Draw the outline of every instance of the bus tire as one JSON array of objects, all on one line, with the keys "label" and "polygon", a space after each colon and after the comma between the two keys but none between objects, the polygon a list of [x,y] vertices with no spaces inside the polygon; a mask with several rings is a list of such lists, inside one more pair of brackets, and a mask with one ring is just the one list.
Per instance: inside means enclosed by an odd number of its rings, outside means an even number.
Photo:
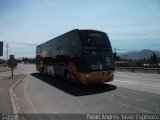
[{"label": "bus tire", "polygon": [[41,68],[40,69],[40,73],[43,74],[43,70],[45,69]]},{"label": "bus tire", "polygon": [[65,79],[67,82],[71,82],[70,72],[69,74],[67,71],[65,78]]}]

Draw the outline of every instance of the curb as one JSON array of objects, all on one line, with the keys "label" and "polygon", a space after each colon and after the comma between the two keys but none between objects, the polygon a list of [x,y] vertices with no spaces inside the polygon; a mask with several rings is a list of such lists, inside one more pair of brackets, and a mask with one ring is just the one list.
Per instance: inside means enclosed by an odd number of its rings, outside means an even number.
[{"label": "curb", "polygon": [[26,75],[23,75],[17,82],[12,85],[9,91],[10,92],[10,96],[13,109],[14,114],[18,115],[18,111],[16,105],[16,101],[14,101],[18,98],[16,98],[14,88],[24,79]]}]

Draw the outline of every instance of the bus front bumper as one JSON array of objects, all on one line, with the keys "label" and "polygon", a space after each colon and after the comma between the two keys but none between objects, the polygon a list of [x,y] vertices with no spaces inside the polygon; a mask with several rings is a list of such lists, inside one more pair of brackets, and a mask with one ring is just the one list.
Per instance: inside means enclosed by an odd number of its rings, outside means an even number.
[{"label": "bus front bumper", "polygon": [[81,76],[80,80],[82,84],[98,84],[106,82],[113,81],[114,77],[114,71],[100,71],[102,72],[98,72],[86,73],[88,74],[84,73],[86,74],[82,73]]}]

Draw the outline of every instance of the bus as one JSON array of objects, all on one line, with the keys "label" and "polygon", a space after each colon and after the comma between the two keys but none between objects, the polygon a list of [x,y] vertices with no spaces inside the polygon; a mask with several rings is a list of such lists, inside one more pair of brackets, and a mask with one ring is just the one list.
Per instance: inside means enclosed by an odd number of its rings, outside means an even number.
[{"label": "bus", "polygon": [[104,32],[96,30],[91,30],[85,29],[83,30],[75,29],[68,32],[50,40],[44,43],[37,46],[36,49],[36,69],[41,72],[40,73],[49,75],[53,76],[57,75],[62,77],[66,80],[72,82],[83,84],[97,84],[112,81],[114,78],[114,73],[115,67],[113,57],[113,53],[110,41],[107,34]]}]

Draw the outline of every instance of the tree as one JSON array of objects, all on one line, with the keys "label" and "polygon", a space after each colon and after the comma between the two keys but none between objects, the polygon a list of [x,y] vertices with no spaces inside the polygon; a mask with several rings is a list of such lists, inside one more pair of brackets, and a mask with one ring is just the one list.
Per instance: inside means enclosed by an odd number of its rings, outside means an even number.
[{"label": "tree", "polygon": [[158,62],[158,58],[156,54],[154,52],[150,57],[150,63],[153,64],[157,64]]},{"label": "tree", "polygon": [[117,55],[116,51],[114,54],[113,52],[114,61],[119,61],[121,58],[118,56]]},{"label": "tree", "polygon": [[36,61],[36,59],[34,58],[23,57],[22,60],[24,63],[35,63]]}]

